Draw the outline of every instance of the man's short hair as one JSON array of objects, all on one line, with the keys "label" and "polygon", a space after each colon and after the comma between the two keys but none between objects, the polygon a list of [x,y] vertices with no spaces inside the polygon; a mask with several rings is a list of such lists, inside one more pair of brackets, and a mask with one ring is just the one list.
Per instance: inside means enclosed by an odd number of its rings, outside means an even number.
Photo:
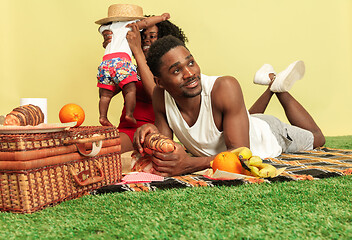
[{"label": "man's short hair", "polygon": [[173,36],[169,35],[161,38],[154,42],[151,46],[148,52],[147,57],[147,63],[150,69],[154,76],[159,77],[160,77],[160,69],[162,62],[161,63],[161,58],[168,52],[172,49],[179,46],[182,46],[186,48],[185,44],[180,40],[177,38]]}]

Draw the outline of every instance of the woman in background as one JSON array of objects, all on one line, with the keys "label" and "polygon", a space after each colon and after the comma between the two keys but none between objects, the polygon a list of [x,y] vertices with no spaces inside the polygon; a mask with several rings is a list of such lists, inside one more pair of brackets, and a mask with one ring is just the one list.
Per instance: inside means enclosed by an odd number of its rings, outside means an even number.
[{"label": "woman in background", "polygon": [[[181,28],[167,20],[150,27],[140,32],[138,27],[135,23],[131,26],[132,30],[128,32],[126,36],[137,64],[137,72],[141,81],[136,82],[136,104],[134,112],[134,116],[138,124],[134,124],[125,120],[126,112],[125,106],[123,107],[118,128],[120,133],[121,145],[121,153],[127,152],[133,150],[133,137],[137,128],[147,123],[154,123],[155,118],[151,99],[154,87],[155,87],[154,77],[146,63],[146,55],[148,52],[149,48],[153,42],[160,38],[168,35],[172,35],[184,42],[188,41]],[[105,48],[111,40],[112,31],[104,30],[103,35],[104,39],[103,46]]]}]

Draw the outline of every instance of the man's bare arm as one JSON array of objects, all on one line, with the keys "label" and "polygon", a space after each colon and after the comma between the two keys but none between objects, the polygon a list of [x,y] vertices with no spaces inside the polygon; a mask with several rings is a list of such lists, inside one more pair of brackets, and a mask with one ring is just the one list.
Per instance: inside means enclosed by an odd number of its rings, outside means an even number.
[{"label": "man's bare arm", "polygon": [[248,115],[244,101],[242,91],[240,86],[238,82],[234,77],[225,76],[217,79],[214,85],[212,92],[212,101],[213,113],[215,122],[219,129],[223,131],[227,148],[231,149],[243,146],[249,147],[249,124]]},{"label": "man's bare arm", "polygon": [[156,86],[154,89],[153,96],[152,100],[155,117],[155,126],[158,128],[159,132],[165,136],[169,137],[171,140],[173,137],[173,132],[169,126],[166,118],[166,114],[164,98],[164,90]]}]

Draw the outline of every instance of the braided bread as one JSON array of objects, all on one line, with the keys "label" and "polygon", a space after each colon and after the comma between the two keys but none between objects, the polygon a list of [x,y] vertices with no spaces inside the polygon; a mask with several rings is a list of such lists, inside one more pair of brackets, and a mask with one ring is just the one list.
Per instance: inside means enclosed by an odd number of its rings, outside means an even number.
[{"label": "braided bread", "polygon": [[155,150],[161,152],[168,153],[174,151],[175,147],[174,141],[165,136],[157,133],[150,133],[152,134],[148,134],[145,138],[144,144],[144,148],[149,148],[147,149]]},{"label": "braided bread", "polygon": [[44,115],[40,107],[30,104],[26,105],[24,105],[16,108],[12,110],[8,115],[7,113],[5,120],[4,125],[8,125],[23,126],[30,125],[35,126],[39,124],[44,122]]}]

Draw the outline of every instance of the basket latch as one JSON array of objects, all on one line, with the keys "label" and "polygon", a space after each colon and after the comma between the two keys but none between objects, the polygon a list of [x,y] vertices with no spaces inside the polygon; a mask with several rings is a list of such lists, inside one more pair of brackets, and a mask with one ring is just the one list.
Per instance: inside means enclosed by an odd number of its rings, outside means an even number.
[{"label": "basket latch", "polygon": [[103,180],[104,180],[104,173],[102,169],[101,163],[96,160],[94,162],[96,166],[98,169],[100,176],[89,176],[89,171],[87,170],[77,173],[73,166],[69,166],[69,169],[74,179],[78,185],[82,186],[86,186],[92,184],[97,183]]},{"label": "basket latch", "polygon": [[[90,137],[86,138],[80,138],[72,139],[68,141],[64,142],[67,144],[75,144],[79,153],[84,156],[91,157],[93,157],[97,155],[100,151],[102,147],[102,140],[106,139],[104,135],[95,134]],[[89,152],[87,151],[85,143],[89,143],[91,142],[92,144],[92,150]]]}]

